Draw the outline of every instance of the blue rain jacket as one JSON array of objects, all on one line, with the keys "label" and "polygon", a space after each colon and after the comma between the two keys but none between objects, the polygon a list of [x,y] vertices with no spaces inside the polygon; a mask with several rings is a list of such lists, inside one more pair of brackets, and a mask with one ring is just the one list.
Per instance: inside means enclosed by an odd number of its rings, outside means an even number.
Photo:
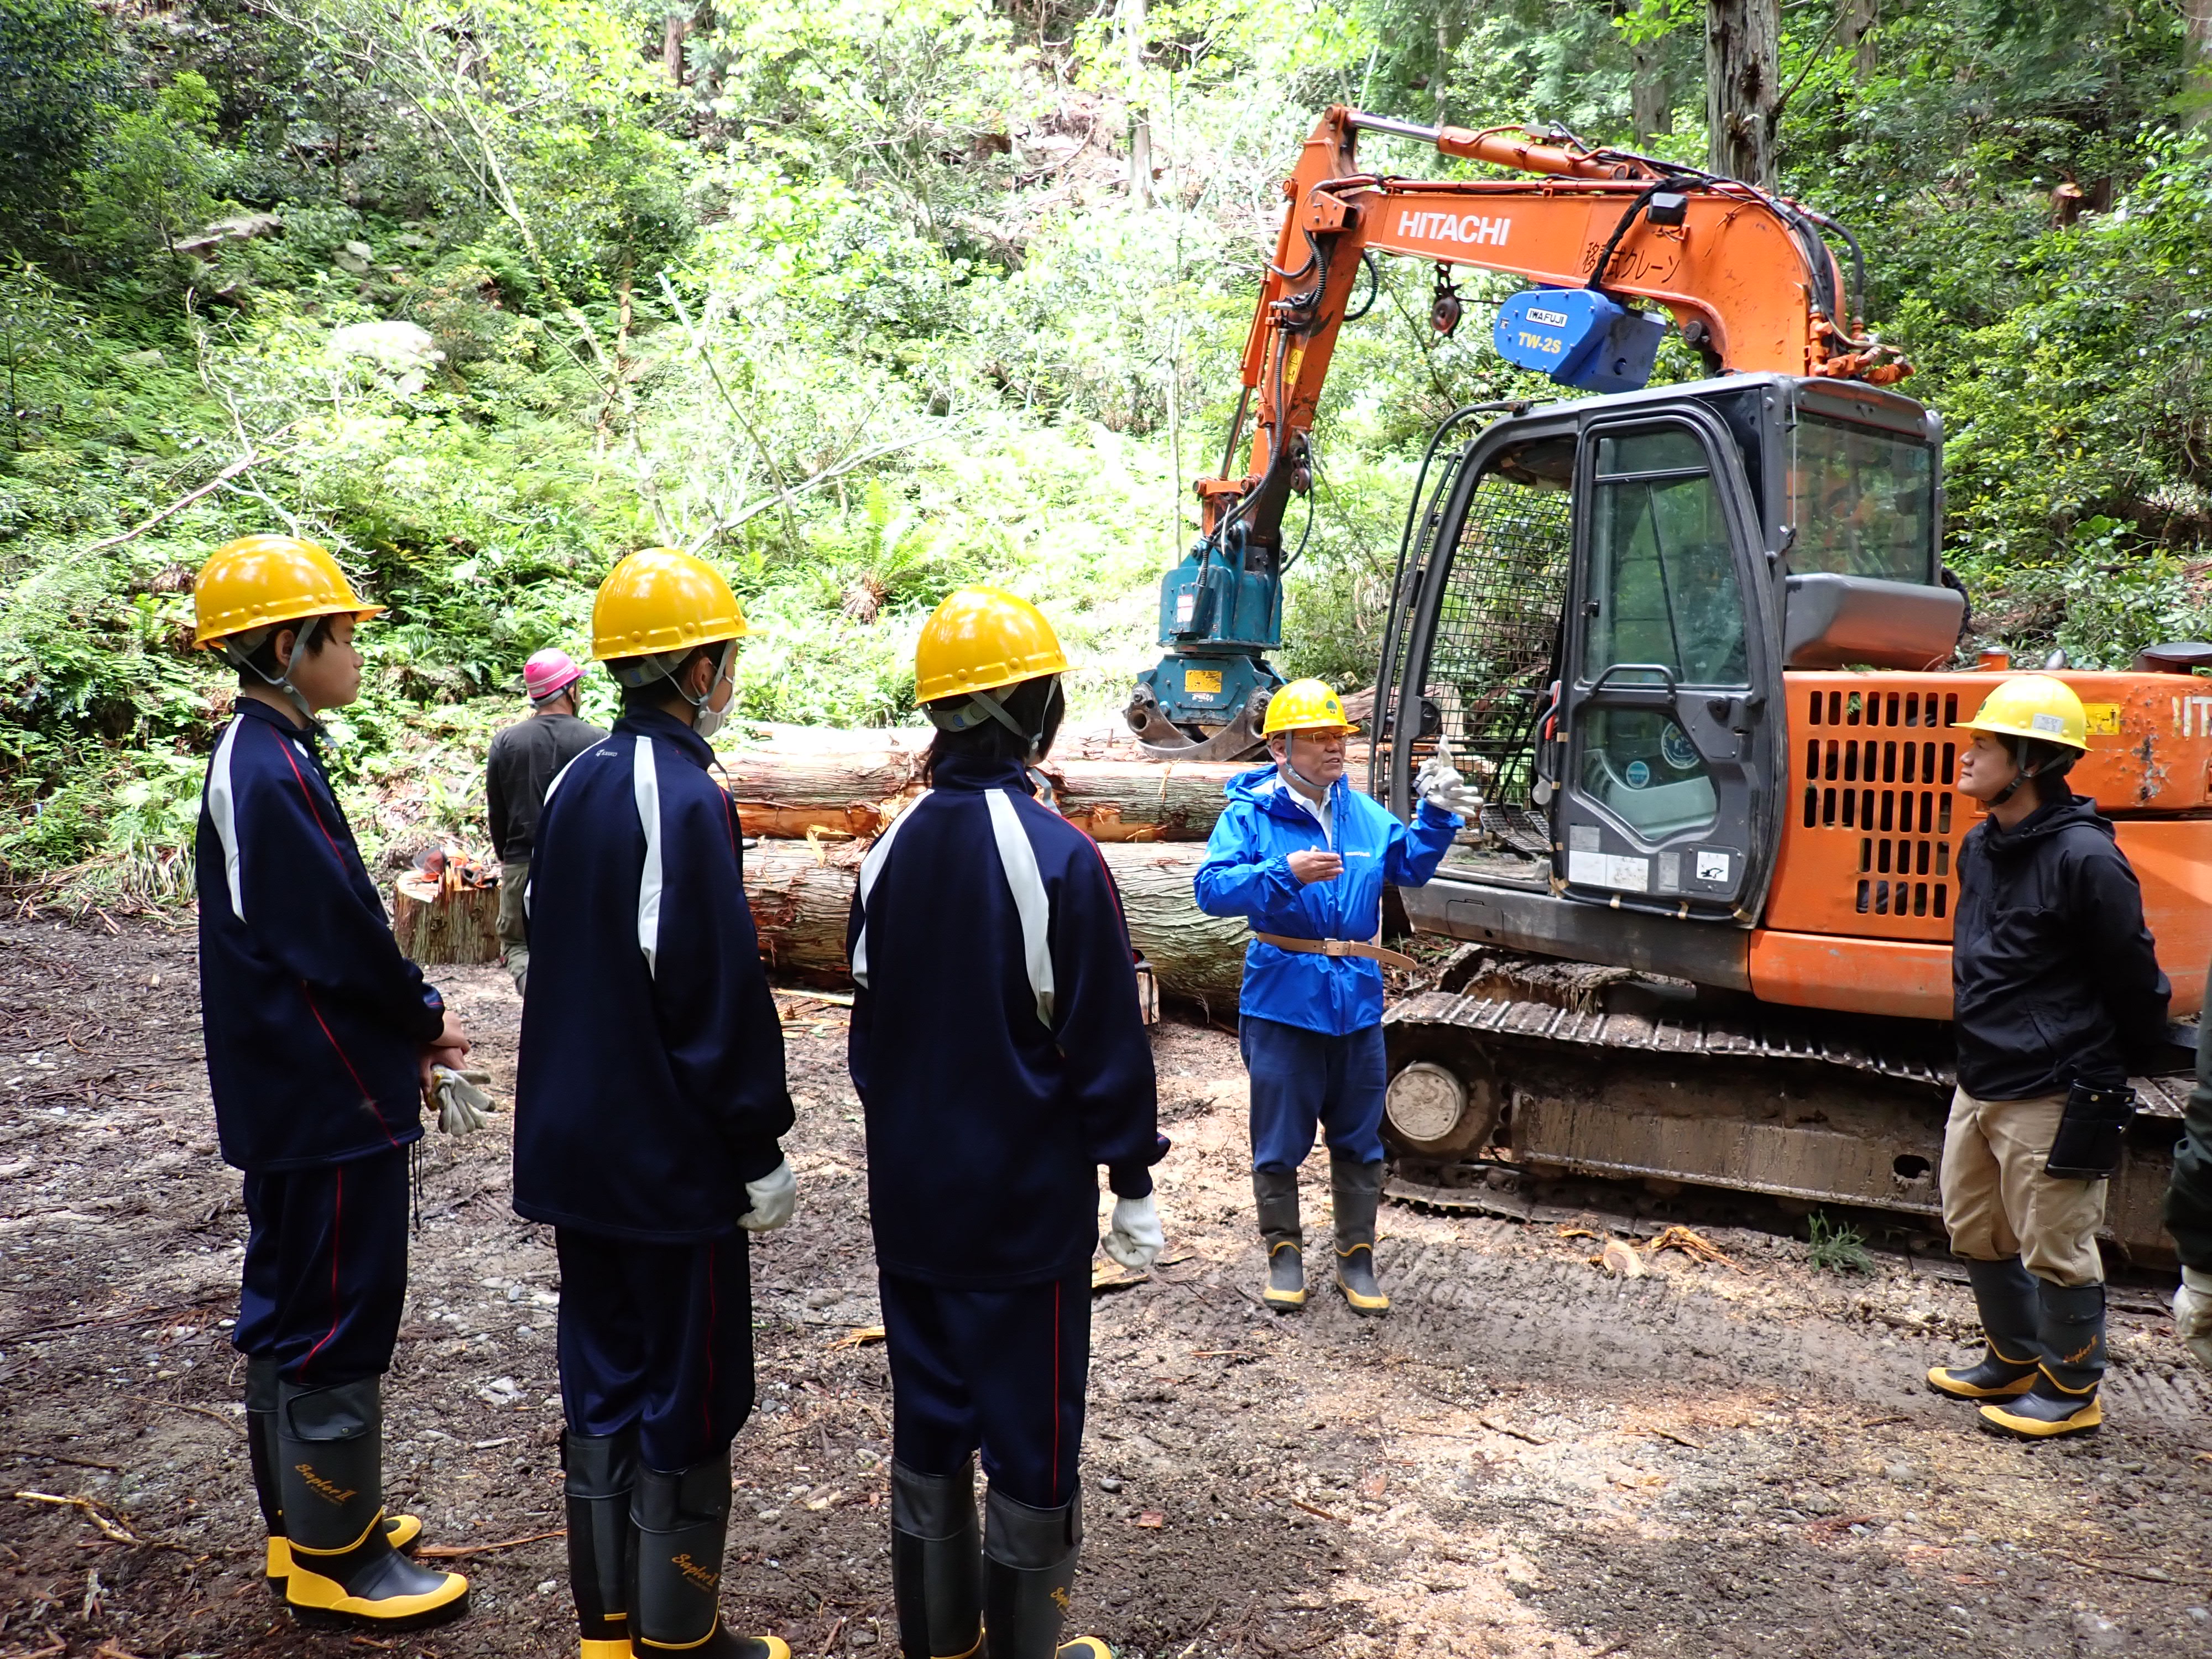
[{"label": "blue rain jacket", "polygon": [[[1328,792],[1334,837],[1325,837],[1319,820],[1294,798],[1272,763],[1234,778],[1224,787],[1229,804],[1209,836],[1206,858],[1194,878],[1196,902],[1208,915],[1243,917],[1255,930],[1297,938],[1372,942],[1380,932],[1382,886],[1422,886],[1432,877],[1462,820],[1422,802],[1410,827],[1340,778]],[[1381,965],[1369,959],[1292,953],[1255,940],[1248,946],[1241,997],[1241,1012],[1338,1036],[1380,1024],[1384,1011]],[[1302,885],[1290,872],[1287,854],[1298,850],[1334,850],[1344,860],[1344,871],[1334,880]]]},{"label": "blue rain jacket", "polygon": [[195,842],[202,1013],[210,1087],[223,1159],[243,1170],[268,1172],[330,1164],[406,1145],[421,1137],[419,1054],[442,1030],[443,1000],[396,945],[383,906],[316,753],[318,734],[258,701],[241,698],[210,761]]},{"label": "blue rain jacket", "polygon": [[713,750],[688,725],[657,710],[628,714],[555,778],[536,831],[527,901],[531,964],[520,1041],[514,1133],[514,1209],[529,1219],[643,1243],[696,1243],[728,1233],[749,1206],[744,1184],[770,1173],[782,1159],[777,1139],[793,1125],[781,1032],[742,884],[739,819],[730,799],[708,774]]},{"label": "blue rain jacket", "polygon": [[848,934],[857,990],[848,1043],[849,1068],[865,1109],[872,1224],[880,1269],[951,1288],[1000,1288],[1042,1282],[1081,1268],[1097,1248],[1098,1165],[1117,1194],[1136,1197],[1152,1191],[1149,1168],[1168,1148],[1156,1131],[1156,1078],[1119,898],[1095,842],[1034,799],[1018,765],[951,757],[936,766],[932,791],[896,818],[865,863]]}]

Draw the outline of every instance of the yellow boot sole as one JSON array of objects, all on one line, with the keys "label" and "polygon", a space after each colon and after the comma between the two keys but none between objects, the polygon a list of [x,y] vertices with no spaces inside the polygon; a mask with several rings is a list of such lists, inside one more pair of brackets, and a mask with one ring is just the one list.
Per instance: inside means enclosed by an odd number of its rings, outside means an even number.
[{"label": "yellow boot sole", "polygon": [[441,1624],[464,1616],[468,1610],[468,1579],[458,1573],[445,1572],[438,1589],[417,1595],[374,1600],[350,1595],[341,1583],[301,1566],[295,1554],[286,1588],[286,1603],[303,1622],[368,1630],[405,1631]]},{"label": "yellow boot sole", "polygon": [[1926,1379],[1931,1389],[1949,1398],[1970,1401],[2002,1400],[2015,1399],[2029,1391],[2035,1382],[2037,1373],[2033,1370],[2015,1381],[1991,1389],[1985,1389],[1965,1382],[1954,1375],[1954,1367],[1935,1367],[1928,1371]]},{"label": "yellow boot sole", "polygon": [[632,1648],[627,1638],[617,1640],[590,1638],[581,1638],[580,1659],[632,1659]]},{"label": "yellow boot sole", "polygon": [[2067,1419],[2052,1421],[2017,1414],[1999,1405],[1984,1405],[1978,1413],[1984,1426],[1990,1431],[2025,1438],[2039,1439],[2094,1431],[2102,1425],[2101,1403],[2093,1397],[2083,1407]]}]

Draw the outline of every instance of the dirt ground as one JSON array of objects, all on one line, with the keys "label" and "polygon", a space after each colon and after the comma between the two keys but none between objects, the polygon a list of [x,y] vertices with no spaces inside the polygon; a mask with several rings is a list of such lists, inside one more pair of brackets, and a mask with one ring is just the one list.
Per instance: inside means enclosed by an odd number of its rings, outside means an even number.
[{"label": "dirt ground", "polygon": [[[1146,1281],[1097,1293],[1077,1621],[1134,1659],[1243,1656],[1535,1656],[2198,1655],[2212,1651],[2212,1389],[2182,1362],[2148,1281],[2119,1292],[2106,1431],[2087,1441],[2030,1449],[1987,1437],[1919,1382],[1972,1325],[1967,1294],[1942,1261],[1878,1254],[1871,1274],[1823,1273],[1780,1231],[1710,1229],[1729,1264],[1658,1254],[1645,1277],[1617,1280],[1590,1263],[1606,1235],[1649,1231],[1626,1212],[1523,1222],[1386,1210],[1380,1269],[1397,1303],[1387,1321],[1359,1322],[1330,1293],[1293,1318],[1259,1308],[1236,1043],[1224,1031],[1170,1023],[1156,1037],[1171,1156],[1159,1172],[1168,1257]],[[476,1610],[465,1624],[389,1642],[295,1631],[264,1591],[241,1423],[241,1370],[226,1340],[244,1231],[237,1175],[217,1160],[201,1060],[191,933],[93,921],[0,922],[0,1656],[573,1654],[562,1552],[551,1238],[508,1210],[507,1116],[469,1140],[431,1139],[408,1313],[387,1394],[389,1497],[424,1516],[429,1540],[467,1549]],[[858,1109],[843,1069],[841,1009],[787,999],[800,1212],[755,1248],[760,1405],[741,1437],[726,1602],[738,1628],[774,1628],[803,1656],[892,1651],[885,1521],[888,1395],[882,1347],[855,1339],[876,1317]],[[496,969],[439,972],[502,1092],[510,1084],[519,1003]],[[1309,1222],[1325,1215],[1325,1170],[1309,1165]]]}]

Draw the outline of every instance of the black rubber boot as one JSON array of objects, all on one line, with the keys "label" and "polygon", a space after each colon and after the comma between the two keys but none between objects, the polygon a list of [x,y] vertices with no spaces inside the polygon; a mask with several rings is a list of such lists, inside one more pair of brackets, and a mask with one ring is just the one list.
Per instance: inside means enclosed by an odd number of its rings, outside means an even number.
[{"label": "black rubber boot", "polygon": [[984,1629],[987,1659],[1113,1659],[1112,1651],[1100,1638],[1079,1636],[1063,1644],[1060,1638],[1081,1544],[1080,1494],[1056,1510],[1036,1510],[993,1490],[986,1498]]},{"label": "black rubber boot", "polygon": [[2036,1379],[2041,1352],[2037,1342],[2039,1316],[2036,1281],[2016,1256],[1996,1261],[1966,1260],[1966,1264],[1986,1342],[1984,1358],[1972,1367],[1941,1366],[1929,1370],[1926,1378],[1932,1389],[1952,1398],[1976,1401],[2014,1398],[2028,1391]]},{"label": "black rubber boot", "polygon": [[1267,1255],[1267,1277],[1262,1300],[1270,1308],[1289,1310],[1304,1307],[1306,1297],[1297,1171],[1259,1168],[1253,1172],[1254,1191],[1260,1229]]},{"label": "black rubber boot", "polygon": [[1338,1283],[1353,1312],[1375,1317],[1388,1312],[1389,1303],[1375,1276],[1373,1251],[1382,1176],[1383,1163],[1360,1164],[1331,1156],[1331,1170]]},{"label": "black rubber boot", "polygon": [[922,1475],[894,1461],[891,1475],[892,1577],[902,1659],[969,1659],[981,1649],[982,1608],[981,1534],[976,1507],[973,1456],[957,1475]]},{"label": "black rubber boot", "polygon": [[2064,1286],[2039,1280],[2039,1341],[2044,1355],[2033,1385],[2016,1400],[1980,1407],[1981,1424],[1990,1431],[2030,1438],[2042,1438],[2094,1431],[2102,1422],[2098,1389],[2106,1365],[2105,1285]]},{"label": "black rubber boot", "polygon": [[[258,1500],[267,1531],[264,1578],[271,1594],[283,1601],[290,1569],[290,1556],[283,1525],[276,1445],[276,1420],[279,1379],[277,1362],[272,1359],[248,1359],[246,1366],[246,1407],[249,1456]],[[418,1517],[404,1514],[385,1517],[386,1538],[397,1550],[411,1551],[422,1530]]]},{"label": "black rubber boot", "polygon": [[632,1492],[629,1545],[628,1601],[633,1652],[641,1656],[681,1651],[702,1659],[790,1659],[788,1647],[777,1638],[734,1636],[720,1625],[719,1589],[732,1498],[730,1453],[726,1446],[718,1455],[672,1474],[638,1467]]},{"label": "black rubber boot", "polygon": [[635,1433],[592,1437],[568,1431],[563,1439],[564,1492],[568,1522],[567,1543],[570,1583],[580,1622],[581,1659],[629,1659],[630,1653],[626,1578],[630,1504],[636,1468]]},{"label": "black rubber boot", "polygon": [[464,1615],[468,1608],[468,1582],[462,1575],[422,1567],[394,1550],[386,1528],[381,1495],[381,1417],[379,1379],[373,1377],[332,1388],[306,1389],[279,1382],[276,1425],[278,1483],[289,1555],[286,1603],[303,1622],[371,1630],[404,1630],[441,1624]]}]

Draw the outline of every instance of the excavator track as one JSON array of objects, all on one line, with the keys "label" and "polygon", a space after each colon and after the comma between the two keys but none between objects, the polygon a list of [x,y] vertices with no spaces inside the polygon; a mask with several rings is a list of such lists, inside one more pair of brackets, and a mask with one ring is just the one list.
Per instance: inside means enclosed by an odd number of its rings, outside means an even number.
[{"label": "excavator track", "polygon": [[[1630,1181],[1667,1193],[1681,1184],[1932,1217],[1941,1214],[1936,1175],[1953,1079],[1941,1028],[1754,1006],[1718,1012],[1665,1006],[1665,994],[1688,991],[1614,969],[1554,963],[1485,949],[1459,965],[1462,990],[1421,992],[1389,1009],[1384,1022],[1392,1081],[1385,1127],[1397,1158],[1389,1191],[1398,1200],[1438,1209],[1497,1211],[1499,1170]],[[2108,1195],[2106,1237],[2146,1266],[2172,1259],[2160,1218],[2190,1078],[2135,1078],[2142,1109]],[[1439,1134],[1450,1091],[1438,1073],[1455,1078],[1466,1103],[1456,1121]]]}]

